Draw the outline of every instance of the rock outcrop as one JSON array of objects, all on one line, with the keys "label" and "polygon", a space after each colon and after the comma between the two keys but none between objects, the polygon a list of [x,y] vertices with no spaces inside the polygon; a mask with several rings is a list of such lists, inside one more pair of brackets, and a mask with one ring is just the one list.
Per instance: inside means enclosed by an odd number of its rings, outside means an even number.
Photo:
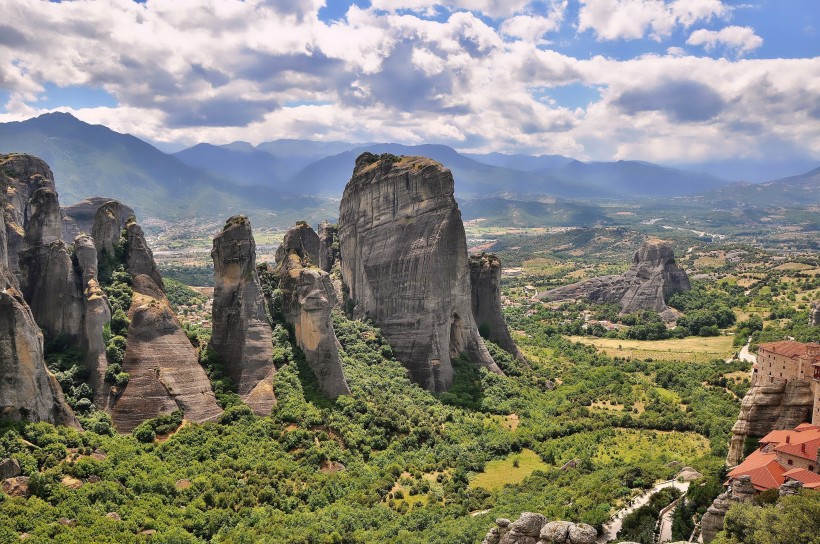
[{"label": "rock outcrop", "polygon": [[276,271],[280,278],[279,288],[282,292],[282,311],[287,322],[293,326],[295,339],[315,375],[324,394],[334,400],[340,395],[351,394],[342,369],[338,348],[338,343],[332,324],[331,312],[336,303],[336,297],[329,275],[311,263],[310,257],[302,241],[306,238],[311,239],[310,233],[298,233],[290,231],[313,231],[309,226],[305,227],[300,224],[288,231],[281,247],[283,254]]},{"label": "rock outcrop", "polygon": [[95,405],[100,409],[110,409],[110,387],[105,384],[105,374],[108,364],[106,353],[106,344],[104,336],[104,327],[111,321],[111,310],[107,298],[98,281],[98,270],[97,249],[92,238],[87,234],[78,234],[74,242],[74,253],[81,276],[81,281],[84,311],[82,327],[82,349],[89,378],[89,385],[93,388]]},{"label": "rock outcrop", "polygon": [[222,360],[229,375],[236,385],[240,397],[258,415],[269,415],[276,402],[272,382],[275,371],[272,355],[272,330],[265,313],[265,303],[256,269],[256,251],[250,223],[245,216],[236,216],[229,219],[220,233],[214,238],[211,256],[214,263],[215,282],[211,346]]},{"label": "rock outcrop", "polygon": [[318,226],[319,248],[318,267],[326,272],[330,272],[335,263],[339,260],[339,250],[338,227],[326,221],[322,221]]},{"label": "rock outcrop", "polygon": [[109,203],[113,203],[110,209],[116,213],[120,231],[124,227],[127,219],[135,214],[134,210],[112,199],[103,197],[92,197],[62,208],[63,222],[63,238],[66,243],[72,242],[80,233],[92,234],[97,213],[100,208]]},{"label": "rock outcrop", "polygon": [[755,383],[742,400],[740,414],[732,429],[732,434],[727,461],[728,466],[736,466],[742,461],[745,441],[750,437],[761,438],[773,430],[793,428],[803,422],[810,421],[813,404],[813,397],[810,382],[806,380],[789,380],[776,379],[772,382]]},{"label": "rock outcrop", "polygon": [[126,226],[129,219],[134,217],[133,210],[114,200],[110,200],[103,203],[95,212],[90,231],[98,252],[98,260],[100,265],[105,266],[116,258],[116,247],[120,242],[122,231]]},{"label": "rock outcrop", "polygon": [[163,292],[149,275],[138,274],[133,277],[133,297],[129,313],[130,323],[127,336],[128,341],[122,370],[130,375],[129,382],[113,403],[112,418],[118,431],[130,432],[144,420],[182,409],[187,421],[200,422],[214,420],[221,412],[207,376],[197,360],[197,354],[172,311],[170,305]]},{"label": "rock outcrop", "polygon": [[164,291],[164,285],[160,274],[155,263],[152,252],[146,240],[142,229],[133,217],[127,221],[125,228],[125,255],[126,269],[132,276],[143,275],[148,275],[159,289]]},{"label": "rock outcrop", "polygon": [[502,313],[500,285],[501,273],[501,261],[496,255],[483,253],[478,255],[469,256],[470,277],[472,300],[472,313],[481,334],[521,361],[526,360],[512,338]]},{"label": "rock outcrop", "polygon": [[665,298],[676,292],[688,291],[691,287],[685,271],[676,265],[673,249],[668,242],[654,239],[646,241],[634,254],[630,269],[623,274],[598,277],[550,290],[539,295],[542,300],[551,301],[586,299],[598,303],[619,303],[623,314],[642,310],[653,310],[659,313],[664,320],[671,321],[676,318],[676,313],[666,306]]},{"label": "rock outcrop", "polygon": [[446,391],[452,383],[453,373],[452,358],[464,352],[476,364],[501,373],[479,335],[472,313],[466,240],[460,212],[453,195],[454,183],[451,171],[429,158],[381,156],[365,153],[357,158],[352,178],[346,185],[340,207],[339,231],[342,275],[357,314],[373,317],[389,341],[398,360],[404,364],[413,380],[429,391]]},{"label": "rock outcrop", "polygon": [[503,518],[496,520],[496,526],[489,531],[481,544],[595,544],[597,537],[597,531],[593,526],[582,523],[574,523],[566,521],[558,521],[548,522],[544,515],[524,511],[515,523]]},{"label": "rock outcrop", "polygon": [[45,421],[79,428],[79,424],[66,402],[60,386],[47,369],[43,355],[43,337],[23,296],[14,286],[9,272],[0,271],[0,418]]},{"label": "rock outcrop", "polygon": [[285,233],[282,244],[277,249],[275,256],[276,265],[283,263],[287,255],[289,249],[296,249],[303,258],[308,260],[312,265],[319,265],[320,261],[320,239],[316,232],[305,221],[299,221]]},{"label": "rock outcrop", "polygon": [[731,480],[730,485],[726,492],[719,495],[708,508],[701,521],[701,531],[702,541],[706,544],[712,541],[715,537],[723,528],[725,515],[732,504],[740,502],[751,502],[755,496],[755,490],[750,478],[747,474],[736,479]]},{"label": "rock outcrop", "polygon": [[57,195],[51,188],[41,188],[34,192],[30,202],[31,214],[25,234],[25,249],[19,253],[19,262],[22,291],[37,323],[49,339],[64,336],[77,342],[81,336],[83,309],[81,281],[75,270],[69,250],[62,238],[62,223]]}]

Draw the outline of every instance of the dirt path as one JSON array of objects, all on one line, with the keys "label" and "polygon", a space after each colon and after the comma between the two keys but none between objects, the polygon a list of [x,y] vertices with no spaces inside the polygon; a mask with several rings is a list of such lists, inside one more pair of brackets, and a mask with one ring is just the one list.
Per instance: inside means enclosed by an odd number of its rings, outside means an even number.
[{"label": "dirt path", "polygon": [[616,539],[621,529],[623,520],[626,516],[641,507],[647,504],[653,495],[663,489],[674,487],[684,493],[688,490],[689,482],[678,482],[675,480],[669,480],[657,484],[652,488],[641,495],[635,498],[624,508],[617,512],[608,522],[603,525],[602,532],[597,541],[598,544],[604,544]]}]

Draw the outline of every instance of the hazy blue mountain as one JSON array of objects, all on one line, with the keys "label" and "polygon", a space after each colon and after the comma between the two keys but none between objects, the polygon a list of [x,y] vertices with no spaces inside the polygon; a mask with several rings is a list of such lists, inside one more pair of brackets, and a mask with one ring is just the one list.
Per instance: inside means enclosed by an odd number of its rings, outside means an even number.
[{"label": "hazy blue mountain", "polygon": [[253,210],[274,210],[281,215],[288,210],[321,206],[321,201],[312,197],[298,197],[280,194],[260,186],[245,186],[182,163],[178,158],[164,153],[134,136],[118,133],[100,125],[87,124],[66,113],[51,113],[21,122],[0,123],[0,151],[5,152],[21,152],[33,154],[45,160],[53,170],[62,205],[68,205],[92,196],[117,198],[134,208],[140,216],[167,219],[197,216],[216,216],[237,213],[249,213]]},{"label": "hazy blue mountain", "polygon": [[568,183],[574,183],[608,190],[622,196],[645,197],[667,197],[697,194],[726,185],[728,181],[705,174],[659,166],[651,163],[635,161],[599,162],[584,163],[579,161],[573,161],[551,172],[553,176]]},{"label": "hazy blue mountain", "polygon": [[483,154],[462,153],[463,155],[482,163],[500,167],[529,172],[549,172],[566,165],[575,159],[559,155],[545,155],[535,156],[519,154],[507,154],[494,152]]},{"label": "hazy blue mountain", "polygon": [[254,148],[248,142],[236,142],[223,146],[216,146],[206,143],[202,143],[174,154],[179,160],[188,165],[226,178],[243,185],[258,185],[281,190],[285,180],[282,175],[285,160]]},{"label": "hazy blue mountain", "polygon": [[779,158],[775,154],[764,159],[743,159],[715,161],[692,164],[671,165],[672,167],[710,174],[727,180],[754,183],[766,182],[803,173],[818,167],[820,163],[817,159],[803,158]]},{"label": "hazy blue mountain", "polygon": [[297,173],[310,164],[325,157],[345,152],[349,150],[367,145],[363,143],[354,143],[335,141],[317,141],[293,139],[281,139],[259,144],[256,149],[270,154],[284,161],[279,173],[283,179],[290,180]]},{"label": "hazy blue mountain", "polygon": [[800,207],[820,205],[820,166],[806,173],[757,184],[743,183],[734,183],[713,191],[704,194],[703,199],[707,202],[713,202],[716,207],[726,208],[737,207],[758,207],[762,208],[781,207]]}]

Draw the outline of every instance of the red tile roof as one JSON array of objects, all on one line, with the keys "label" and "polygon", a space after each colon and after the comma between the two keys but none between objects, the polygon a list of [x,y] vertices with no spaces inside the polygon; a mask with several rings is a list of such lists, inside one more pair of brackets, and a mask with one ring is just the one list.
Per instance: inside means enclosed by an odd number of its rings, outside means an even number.
[{"label": "red tile roof", "polygon": [[803,483],[804,487],[809,486],[815,487],[820,484],[820,474],[804,469],[797,468],[789,471],[783,474],[784,478],[797,480]]},{"label": "red tile roof", "polygon": [[759,345],[760,349],[780,355],[792,358],[800,357],[808,354],[808,348],[811,346],[820,346],[817,344],[809,344],[792,341],[781,341],[777,342],[764,343]]},{"label": "red tile roof", "polygon": [[794,438],[790,444],[782,443],[774,448],[775,452],[778,452],[806,459],[810,461],[814,461],[817,460],[818,449],[820,448],[820,435],[815,438],[810,440],[795,442]]},{"label": "red tile roof", "polygon": [[776,453],[767,453],[761,450],[757,450],[746,458],[743,462],[728,473],[729,478],[736,478],[743,475],[749,475],[756,490],[761,491],[778,487],[785,481],[784,474],[787,470],[777,462]]}]

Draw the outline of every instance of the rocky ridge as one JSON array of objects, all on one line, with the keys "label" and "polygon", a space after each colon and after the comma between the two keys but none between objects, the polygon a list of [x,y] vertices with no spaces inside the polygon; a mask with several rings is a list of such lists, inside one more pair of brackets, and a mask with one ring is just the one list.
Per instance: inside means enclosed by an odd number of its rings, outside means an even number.
[{"label": "rocky ridge", "polygon": [[811,411],[813,407],[813,397],[810,383],[806,380],[790,380],[776,379],[769,383],[755,383],[743,398],[739,416],[732,428],[732,433],[727,460],[728,466],[736,466],[742,461],[745,441],[750,437],[761,437],[774,430],[792,428],[806,421],[810,421]]},{"label": "rocky ridge", "polygon": [[726,513],[733,503],[744,502],[751,502],[754,498],[756,494],[754,487],[749,476],[745,475],[731,481],[729,488],[723,493],[718,496],[708,508],[701,521],[701,531],[702,541],[707,544],[712,541],[715,537],[723,528],[724,520]]},{"label": "rocky ridge", "polygon": [[454,183],[452,173],[440,164],[427,158],[382,156],[364,153],[357,158],[352,178],[346,185],[340,207],[339,230],[342,275],[357,315],[369,315],[378,325],[393,348],[396,358],[408,368],[411,378],[429,391],[446,391],[453,382],[452,358],[465,352],[475,364],[501,374],[479,335],[472,311],[466,241],[461,215],[453,195]]},{"label": "rocky ridge", "polygon": [[593,526],[582,523],[574,523],[566,521],[556,521],[548,522],[546,517],[538,513],[524,512],[516,521],[512,522],[506,518],[497,519],[495,527],[491,528],[481,544],[595,544],[597,539],[597,531]]},{"label": "rocky ridge", "polygon": [[244,216],[234,216],[227,220],[221,232],[214,238],[211,256],[214,263],[215,287],[212,313],[213,319],[211,346],[223,362],[243,401],[250,406],[257,415],[269,415],[276,402],[272,382],[275,371],[272,354],[272,331],[265,312],[265,304],[256,267],[256,248],[249,220]]},{"label": "rocky ridge", "polygon": [[496,255],[483,253],[478,255],[471,255],[469,259],[472,309],[473,316],[481,334],[521,361],[526,360],[512,338],[503,316],[501,300],[500,282],[501,276],[501,261]]},{"label": "rocky ridge", "polygon": [[623,274],[598,277],[550,290],[538,295],[541,300],[552,301],[586,299],[596,303],[620,303],[622,313],[629,313],[641,310],[655,310],[666,321],[672,321],[677,317],[677,313],[666,305],[665,300],[671,294],[692,289],[686,272],[676,264],[672,247],[668,242],[655,239],[646,241],[635,253],[629,270]]},{"label": "rocky ridge", "polygon": [[329,274],[314,265],[303,241],[312,240],[316,233],[307,224],[299,223],[287,232],[280,247],[282,260],[277,259],[276,273],[280,279],[279,286],[282,292],[282,312],[285,319],[293,328],[295,340],[317,378],[322,392],[332,400],[341,395],[351,394],[342,368],[337,341],[332,323],[331,312],[337,303],[335,293]]}]

